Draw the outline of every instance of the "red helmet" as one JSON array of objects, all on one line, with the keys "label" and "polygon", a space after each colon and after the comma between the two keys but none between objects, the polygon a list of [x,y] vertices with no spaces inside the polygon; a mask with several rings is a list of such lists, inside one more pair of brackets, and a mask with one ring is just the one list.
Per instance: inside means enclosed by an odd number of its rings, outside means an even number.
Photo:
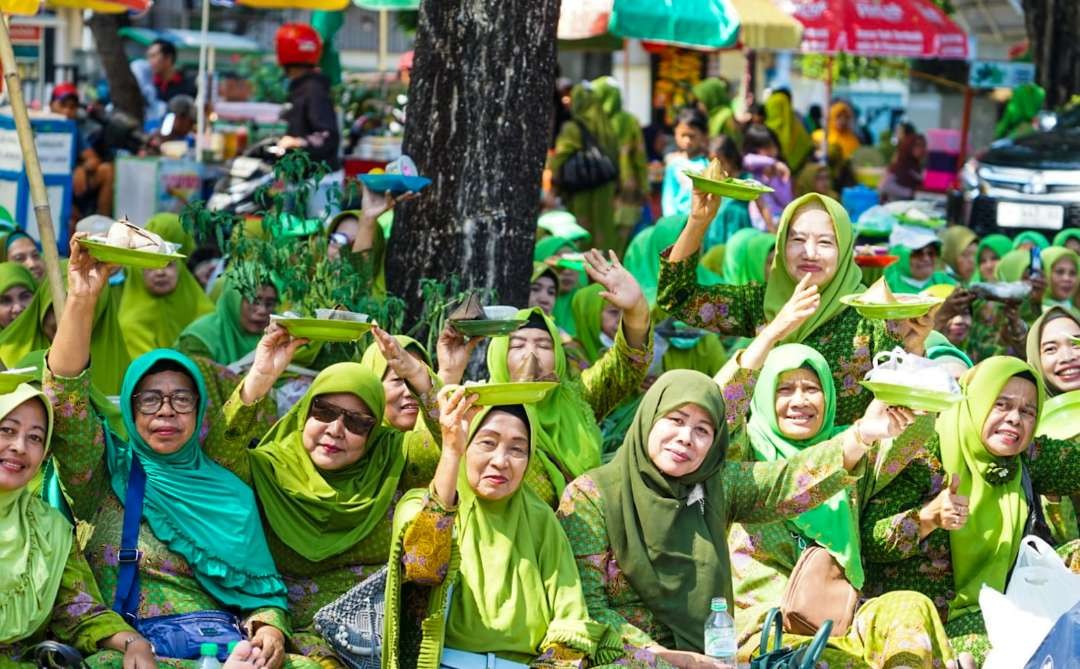
[{"label": "red helmet", "polygon": [[75,84],[70,82],[62,82],[56,84],[52,91],[51,98],[54,101],[63,99],[70,96],[78,97],[78,90]]},{"label": "red helmet", "polygon": [[282,66],[293,65],[317,65],[321,58],[322,52],[322,42],[318,33],[310,25],[297,23],[283,24],[276,33],[275,41],[278,64]]}]

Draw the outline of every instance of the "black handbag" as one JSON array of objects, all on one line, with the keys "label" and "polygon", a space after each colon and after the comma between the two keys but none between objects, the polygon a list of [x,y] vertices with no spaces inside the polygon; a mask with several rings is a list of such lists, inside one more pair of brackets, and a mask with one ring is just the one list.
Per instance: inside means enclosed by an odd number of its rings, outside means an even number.
[{"label": "black handbag", "polygon": [[618,169],[614,162],[602,151],[591,134],[581,122],[572,121],[580,130],[583,146],[563,163],[559,176],[558,185],[562,191],[571,194],[599,187],[615,180],[618,176]]},{"label": "black handbag", "polygon": [[[762,630],[759,656],[751,660],[750,669],[813,669],[827,645],[832,627],[832,621],[827,620],[822,624],[817,633],[809,643],[798,648],[782,646],[783,630],[782,614],[779,608],[773,608],[769,612]],[[770,647],[770,637],[772,642]]]},{"label": "black handbag", "polygon": [[44,641],[26,650],[20,659],[23,662],[31,663],[37,667],[45,669],[81,669],[86,666],[80,653],[73,647],[54,641]]}]

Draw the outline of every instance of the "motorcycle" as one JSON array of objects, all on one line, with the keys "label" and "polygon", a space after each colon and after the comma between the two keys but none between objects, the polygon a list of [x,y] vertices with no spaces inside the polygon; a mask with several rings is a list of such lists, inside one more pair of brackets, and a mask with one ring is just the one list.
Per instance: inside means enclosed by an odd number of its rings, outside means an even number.
[{"label": "motorcycle", "polygon": [[279,137],[268,137],[248,147],[245,151],[230,162],[227,175],[215,184],[214,191],[206,205],[212,211],[227,211],[241,216],[255,213],[262,208],[256,201],[255,194],[263,187],[271,184],[275,181],[274,164],[285,152],[278,147]]}]

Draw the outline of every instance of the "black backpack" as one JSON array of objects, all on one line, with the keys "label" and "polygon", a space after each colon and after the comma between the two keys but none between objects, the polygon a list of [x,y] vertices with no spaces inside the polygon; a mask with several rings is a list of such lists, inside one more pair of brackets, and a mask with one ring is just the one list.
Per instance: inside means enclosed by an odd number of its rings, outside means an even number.
[{"label": "black backpack", "polygon": [[559,178],[559,187],[563,192],[571,194],[599,187],[615,180],[618,176],[618,168],[610,158],[602,151],[589,131],[580,122],[573,120],[581,132],[583,147],[568,158],[561,167]]}]

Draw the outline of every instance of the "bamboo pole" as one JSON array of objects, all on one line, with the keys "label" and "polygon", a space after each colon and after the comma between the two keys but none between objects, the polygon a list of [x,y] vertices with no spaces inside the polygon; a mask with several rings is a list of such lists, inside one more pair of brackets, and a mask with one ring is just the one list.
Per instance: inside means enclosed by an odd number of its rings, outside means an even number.
[{"label": "bamboo pole", "polygon": [[48,197],[33,135],[30,118],[26,107],[8,27],[8,17],[4,16],[0,21],[0,60],[2,64],[5,87],[11,106],[28,182],[46,268],[46,277],[49,282],[53,297],[53,308],[58,322],[61,316],[66,299],[66,292],[61,269],[56,236],[53,225]]},{"label": "bamboo pole", "polygon": [[202,164],[204,151],[206,147],[206,130],[207,80],[207,54],[210,5],[209,0],[204,0],[201,4],[201,13],[200,36],[198,71],[198,82],[196,102],[197,108],[196,149],[196,161]]}]

